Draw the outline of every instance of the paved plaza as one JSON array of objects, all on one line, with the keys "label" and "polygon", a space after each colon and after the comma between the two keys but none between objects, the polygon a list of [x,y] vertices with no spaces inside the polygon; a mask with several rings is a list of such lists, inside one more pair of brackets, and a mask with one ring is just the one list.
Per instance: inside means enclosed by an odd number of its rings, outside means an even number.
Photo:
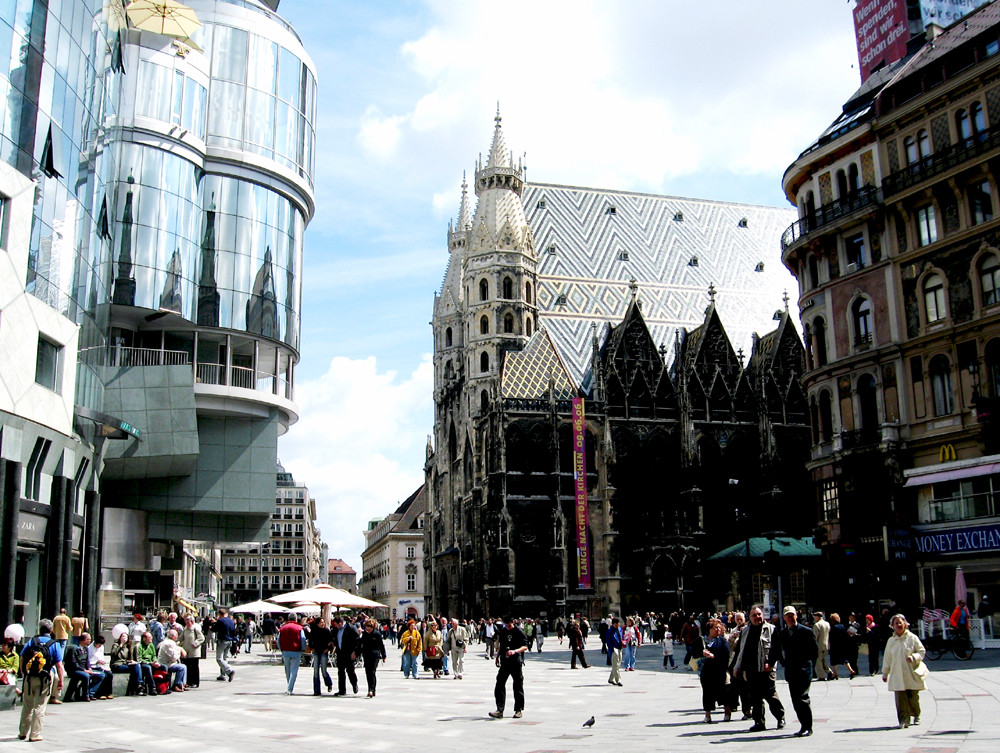
[{"label": "paved plaza", "polygon": [[[403,680],[398,649],[388,646],[389,659],[380,667],[377,698],[367,700],[362,671],[359,695],[312,697],[312,669],[302,669],[294,696],[284,695],[283,667],[257,654],[241,655],[234,662],[237,672],[233,683],[215,682],[214,661],[202,660],[203,686],[187,693],[152,698],[122,697],[106,702],[68,703],[48,709],[43,742],[30,744],[16,740],[17,711],[0,713],[2,750],[69,751],[76,753],[123,753],[154,750],[234,751],[347,749],[386,750],[494,750],[506,753],[607,750],[625,745],[629,749],[683,751],[715,746],[759,746],[761,750],[847,749],[878,753],[995,753],[1000,743],[1000,652],[979,652],[970,662],[931,661],[927,692],[921,693],[922,726],[897,731],[893,698],[877,676],[812,684],[815,736],[806,742],[791,736],[798,729],[784,683],[779,681],[779,694],[789,715],[788,727],[778,732],[770,715],[767,732],[748,734],[749,722],[703,724],[698,676],[684,669],[663,670],[659,646],[642,646],[637,671],[623,674],[623,689],[607,685],[608,670],[598,647],[587,651],[591,669],[570,671],[568,650],[550,637],[542,654],[532,653],[525,667],[526,707],[523,719],[512,720],[513,700],[508,687],[507,719],[491,720],[495,666],[470,647],[464,681],[422,674],[419,680]],[[591,730],[581,726],[592,715],[597,721]]]}]

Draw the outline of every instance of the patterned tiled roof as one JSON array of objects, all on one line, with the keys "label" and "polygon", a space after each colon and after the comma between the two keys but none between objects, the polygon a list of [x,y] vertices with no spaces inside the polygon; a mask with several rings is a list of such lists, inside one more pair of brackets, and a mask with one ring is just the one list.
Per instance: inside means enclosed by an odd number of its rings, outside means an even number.
[{"label": "patterned tiled roof", "polygon": [[528,399],[548,398],[551,381],[555,399],[568,399],[574,397],[576,393],[567,371],[547,331],[543,327],[533,335],[524,349],[519,352],[508,352],[505,357],[501,379],[501,393],[503,398]]},{"label": "patterned tiled roof", "polygon": [[780,233],[797,218],[795,210],[715,201],[535,183],[524,185],[523,206],[534,237],[538,264],[538,302],[541,323],[548,329],[574,384],[583,384],[589,370],[593,323],[602,339],[608,325],[620,323],[631,300],[630,279],[636,279],[643,316],[655,341],[672,351],[675,330],[696,328],[703,323],[710,283],[717,289],[716,306],[735,347],[750,352],[752,333],[769,331],[785,290],[794,290],[795,281],[780,262]]}]

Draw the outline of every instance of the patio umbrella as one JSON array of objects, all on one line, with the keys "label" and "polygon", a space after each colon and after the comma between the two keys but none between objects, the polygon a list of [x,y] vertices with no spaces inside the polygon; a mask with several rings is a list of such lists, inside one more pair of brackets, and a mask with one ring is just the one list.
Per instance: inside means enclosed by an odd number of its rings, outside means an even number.
[{"label": "patio umbrella", "polygon": [[956,566],[955,585],[955,601],[967,601],[967,589],[963,570],[961,566]]},{"label": "patio umbrella", "polygon": [[181,38],[189,38],[202,26],[194,10],[174,0],[132,0],[125,10],[128,18],[136,29]]},{"label": "patio umbrella", "polygon": [[285,613],[289,611],[286,607],[266,601],[257,600],[231,609],[231,613],[251,613],[255,614],[266,613]]},{"label": "patio umbrella", "polygon": [[324,607],[324,616],[328,616],[326,607],[371,608],[387,606],[326,584],[321,584],[314,587],[277,595],[270,598],[274,601],[286,604],[314,604]]}]

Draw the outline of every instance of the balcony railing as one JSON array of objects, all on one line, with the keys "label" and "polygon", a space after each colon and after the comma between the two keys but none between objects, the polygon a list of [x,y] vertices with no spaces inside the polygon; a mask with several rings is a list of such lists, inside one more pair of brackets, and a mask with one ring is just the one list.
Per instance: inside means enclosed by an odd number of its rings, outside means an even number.
[{"label": "balcony railing", "polygon": [[784,231],[781,241],[782,252],[812,233],[835,221],[848,216],[860,210],[880,203],[882,198],[882,191],[872,186],[865,186],[855,192],[851,192],[848,196],[823,205],[807,216],[793,223]]},{"label": "balcony railing", "polygon": [[992,494],[987,492],[964,497],[960,497],[932,500],[930,504],[930,522],[942,522],[959,521],[977,518],[994,516],[996,508]]},{"label": "balcony railing", "polygon": [[850,450],[876,446],[880,443],[880,432],[876,429],[863,429],[841,432],[841,442],[843,450]]},{"label": "balcony railing", "polygon": [[190,356],[184,351],[179,351],[115,346],[109,349],[108,362],[110,366],[119,367],[162,366],[175,365],[188,365]]},{"label": "balcony railing", "polygon": [[964,163],[1000,146],[1000,126],[995,126],[945,148],[885,177],[882,184],[884,195],[888,197]]}]

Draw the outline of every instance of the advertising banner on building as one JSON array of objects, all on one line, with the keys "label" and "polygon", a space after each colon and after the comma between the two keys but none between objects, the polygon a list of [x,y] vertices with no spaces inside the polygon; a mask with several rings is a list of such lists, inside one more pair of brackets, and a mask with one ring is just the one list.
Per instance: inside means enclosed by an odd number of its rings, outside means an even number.
[{"label": "advertising banner on building", "polygon": [[591,553],[589,543],[589,515],[587,489],[585,410],[583,398],[572,398],[572,429],[574,476],[574,492],[575,498],[574,511],[577,551],[577,580],[579,589],[592,589],[592,572]]},{"label": "advertising banner on building", "polygon": [[1000,550],[1000,523],[977,526],[916,532],[914,536],[915,549],[918,554],[926,556],[992,552]]},{"label": "advertising banner on building", "polygon": [[946,27],[961,19],[972,11],[990,1],[988,0],[920,0],[921,21],[924,27],[931,23]]},{"label": "advertising banner on building", "polygon": [[869,77],[874,69],[898,61],[906,55],[906,44],[909,38],[906,4],[905,0],[857,0],[854,12],[854,19],[862,83]]}]

